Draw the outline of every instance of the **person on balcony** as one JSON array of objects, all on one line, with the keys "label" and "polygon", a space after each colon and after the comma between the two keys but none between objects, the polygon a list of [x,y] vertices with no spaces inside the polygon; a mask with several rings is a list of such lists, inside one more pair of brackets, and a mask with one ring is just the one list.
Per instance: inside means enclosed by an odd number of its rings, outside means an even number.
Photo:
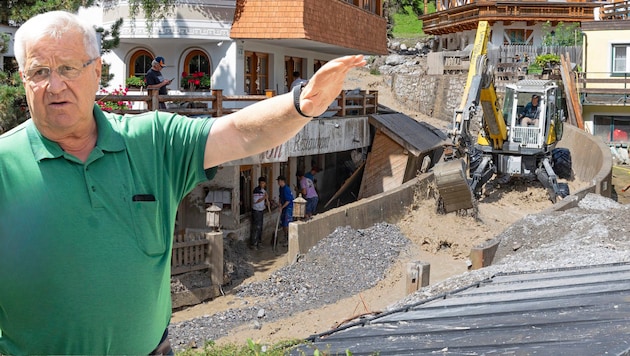
[{"label": "person on balcony", "polygon": [[534,125],[534,126],[538,125],[539,119],[539,114],[540,110],[539,103],[540,96],[536,94],[533,94],[530,102],[524,107],[519,116],[521,126],[527,126]]},{"label": "person on balcony", "polygon": [[335,58],[321,68],[305,87],[258,102],[221,118],[196,119],[165,112],[152,111],[134,115],[121,115],[103,112],[95,102],[102,74],[100,47],[94,26],[73,13],[53,11],[33,17],[20,26],[14,37],[14,50],[31,118],[0,137],[0,305],[0,354],[14,355],[51,354],[173,354],[168,338],[168,327],[171,315],[170,269],[176,214],[181,200],[199,184],[213,178],[220,164],[260,153],[284,143],[301,130],[313,117],[321,114],[339,93],[349,69],[366,65],[362,55]]},{"label": "person on balcony", "polygon": [[[149,92],[156,89],[158,90],[158,95],[168,95],[167,87],[172,81],[172,79],[165,79],[160,70],[165,67],[165,61],[163,57],[159,56],[152,61],[152,67],[146,72],[145,78]],[[159,102],[159,109],[165,109],[166,107],[164,102]]]}]

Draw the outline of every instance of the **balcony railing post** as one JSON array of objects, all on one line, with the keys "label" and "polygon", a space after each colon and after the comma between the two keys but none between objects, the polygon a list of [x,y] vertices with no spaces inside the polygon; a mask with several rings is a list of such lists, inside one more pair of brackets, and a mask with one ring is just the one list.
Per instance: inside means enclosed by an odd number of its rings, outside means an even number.
[{"label": "balcony railing post", "polygon": [[223,116],[223,100],[222,89],[212,89],[212,94],[215,98],[212,103],[214,108],[216,109],[216,117],[220,117]]},{"label": "balcony railing post", "polygon": [[159,97],[158,99],[159,90],[155,89],[149,89],[147,91],[149,95],[149,100],[147,101],[148,109],[149,111],[156,110],[159,108]]}]

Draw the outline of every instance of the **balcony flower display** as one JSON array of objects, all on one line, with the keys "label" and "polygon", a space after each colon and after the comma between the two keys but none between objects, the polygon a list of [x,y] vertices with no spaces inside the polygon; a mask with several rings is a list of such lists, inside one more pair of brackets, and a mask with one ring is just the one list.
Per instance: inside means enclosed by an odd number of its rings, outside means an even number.
[{"label": "balcony flower display", "polygon": [[126,79],[126,86],[129,88],[139,88],[146,87],[146,83],[144,79],[136,76],[131,76],[127,78]]},{"label": "balcony flower display", "polygon": [[186,90],[194,91],[200,89],[210,89],[211,85],[211,77],[207,74],[203,72],[199,72],[191,73],[183,72],[181,80],[182,87]]},{"label": "balcony flower display", "polygon": [[116,89],[113,89],[111,92],[106,89],[102,89],[98,92],[101,94],[106,94],[107,96],[102,99],[97,101],[97,103],[102,110],[107,112],[111,112],[115,110],[126,110],[130,109],[133,103],[129,101],[124,101],[120,100],[116,101],[103,100],[110,96],[126,96],[128,92],[128,88],[120,86]]}]

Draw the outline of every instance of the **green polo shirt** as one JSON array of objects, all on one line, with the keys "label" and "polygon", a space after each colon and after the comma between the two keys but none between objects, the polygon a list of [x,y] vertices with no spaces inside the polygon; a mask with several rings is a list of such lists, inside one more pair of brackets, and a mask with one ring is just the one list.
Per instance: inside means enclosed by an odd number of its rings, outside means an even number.
[{"label": "green polo shirt", "polygon": [[54,142],[42,137],[30,120],[0,137],[0,354],[147,354],[155,348],[169,322],[171,313],[170,274],[172,239],[177,207],[182,198],[199,183],[207,179],[203,165],[205,142],[213,121],[205,119],[193,119],[167,113],[150,112],[134,116],[106,115],[96,105],[94,111],[98,129],[98,142],[85,163],[66,153]]}]

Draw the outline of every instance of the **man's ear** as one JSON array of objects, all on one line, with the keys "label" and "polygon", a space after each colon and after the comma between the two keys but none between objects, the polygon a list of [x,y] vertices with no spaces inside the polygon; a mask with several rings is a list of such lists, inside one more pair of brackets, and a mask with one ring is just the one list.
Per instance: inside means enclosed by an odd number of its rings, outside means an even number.
[{"label": "man's ear", "polygon": [[95,69],[94,69],[96,73],[97,83],[100,87],[101,76],[102,72],[102,58],[100,57],[98,57],[95,62],[96,62],[94,66]]}]

